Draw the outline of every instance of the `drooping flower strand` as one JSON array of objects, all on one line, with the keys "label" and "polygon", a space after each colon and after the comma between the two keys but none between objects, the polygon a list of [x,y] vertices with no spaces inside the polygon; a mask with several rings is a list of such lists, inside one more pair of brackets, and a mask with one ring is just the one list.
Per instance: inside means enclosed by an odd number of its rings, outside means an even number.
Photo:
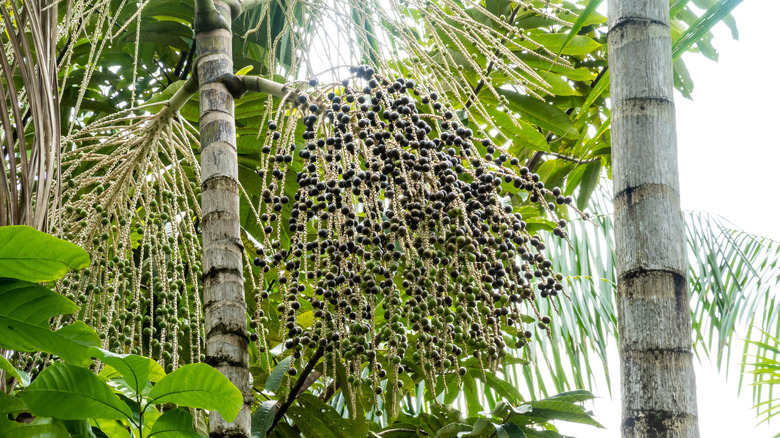
[{"label": "drooping flower strand", "polygon": [[169,372],[180,364],[202,361],[201,307],[199,287],[200,269],[200,247],[196,222],[200,214],[197,198],[198,188],[191,179],[199,179],[199,169],[192,151],[193,129],[181,116],[169,114],[146,116],[127,111],[96,122],[66,138],[73,151],[63,154],[63,179],[65,206],[61,222],[55,223],[58,234],[84,247],[93,256],[90,268],[66,277],[59,285],[61,292],[83,305],[79,317],[98,330],[104,348],[121,353],[133,353],[154,356]]}]

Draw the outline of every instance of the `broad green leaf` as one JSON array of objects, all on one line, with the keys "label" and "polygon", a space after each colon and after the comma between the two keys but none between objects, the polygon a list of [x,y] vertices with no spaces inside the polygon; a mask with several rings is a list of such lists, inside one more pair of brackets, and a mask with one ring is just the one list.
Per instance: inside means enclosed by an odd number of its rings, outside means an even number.
[{"label": "broad green leaf", "polygon": [[550,86],[549,92],[556,96],[578,96],[579,94],[566,79],[556,74],[551,74],[544,75],[544,79]]},{"label": "broad green leaf", "polygon": [[575,81],[591,81],[596,78],[596,74],[587,68],[583,67],[575,68],[567,67],[560,65],[552,64],[549,60],[543,59],[528,53],[515,53],[524,63],[540,72],[551,72]]},{"label": "broad green leaf", "polygon": [[509,412],[513,407],[504,401],[498,401],[492,408],[489,412],[484,411],[479,414],[487,416],[490,415],[496,417],[505,418]]},{"label": "broad green leaf", "polygon": [[0,414],[5,414],[22,411],[26,409],[26,405],[22,399],[18,397],[4,392],[0,392]]},{"label": "broad green leaf", "polygon": [[575,139],[580,135],[574,127],[571,120],[567,114],[558,108],[552,105],[533,97],[509,90],[499,89],[498,92],[507,98],[509,108],[519,113],[524,121],[540,127],[545,130],[550,131],[561,137]]},{"label": "broad green leaf", "polygon": [[[11,350],[28,352],[41,351],[58,356],[64,360],[82,366],[88,366],[92,361],[88,350],[90,346],[100,346],[100,341],[96,332],[81,321],[65,327],[56,332],[51,331],[48,327],[41,327],[36,324],[32,324],[24,320],[17,319],[16,314],[9,315],[5,314],[6,307],[1,307],[0,312],[0,346]],[[37,321],[36,317],[32,317],[33,322]],[[23,312],[19,314],[24,316]]]},{"label": "broad green leaf", "polygon": [[511,423],[505,424],[500,424],[495,425],[496,435],[494,435],[498,438],[526,438],[525,434],[520,427],[516,425]]},{"label": "broad green leaf", "polygon": [[89,264],[89,256],[86,251],[76,245],[25,225],[16,225],[0,227],[0,271],[4,277],[9,277],[32,282],[45,282],[60,279],[71,270],[85,269]]},{"label": "broad green leaf", "polygon": [[457,438],[460,432],[466,432],[472,430],[472,426],[467,424],[461,423],[451,423],[446,425],[440,429],[436,433],[435,438]]},{"label": "broad green leaf", "polygon": [[266,438],[268,431],[272,425],[276,410],[277,400],[267,400],[261,402],[251,417],[251,438]]},{"label": "broad green leaf", "polygon": [[28,438],[32,437],[39,438],[67,438],[71,436],[61,421],[50,418],[37,417],[32,423],[20,423],[7,419],[4,415],[0,417],[0,435],[4,438]]},{"label": "broad green leaf", "polygon": [[280,422],[274,428],[272,436],[276,438],[300,438],[301,436],[300,432],[296,430],[286,422]]},{"label": "broad green leaf", "polygon": [[0,370],[4,371],[9,375],[14,378],[19,382],[20,386],[24,387],[28,386],[30,382],[30,378],[29,374],[22,370],[19,370],[13,367],[11,363],[2,355],[0,355]]},{"label": "broad green leaf", "polygon": [[289,356],[279,362],[274,368],[271,372],[267,380],[266,379],[265,389],[269,391],[277,391],[281,384],[283,378],[289,369],[292,358]]},{"label": "broad green leaf", "polygon": [[449,375],[439,377],[439,380],[444,380],[445,385],[443,401],[444,405],[448,405],[452,403],[459,397],[461,393],[458,376],[453,373]]},{"label": "broad green leaf", "polygon": [[601,47],[601,44],[591,38],[585,36],[577,35],[570,38],[568,34],[537,34],[529,36],[531,39],[544,46],[553,53],[559,53],[565,55],[585,55]]},{"label": "broad green leaf", "polygon": [[177,408],[164,412],[154,423],[149,438],[153,437],[162,438],[196,438],[199,436],[195,431],[193,425],[193,418],[191,414],[182,408]]},{"label": "broad green leaf", "polygon": [[141,392],[149,379],[150,373],[153,369],[161,368],[159,364],[150,358],[131,354],[118,354],[99,348],[94,348],[89,351],[104,363],[113,367],[116,371],[120,373],[129,387],[137,394]]},{"label": "broad green leaf", "polygon": [[556,431],[550,430],[539,430],[527,428],[523,430],[527,438],[569,438],[562,435]]},{"label": "broad green leaf", "polygon": [[315,438],[349,438],[353,436],[362,436],[331,406],[323,402],[317,397],[311,394],[303,394],[297,398],[301,406],[291,406],[288,412],[288,416],[293,420],[293,424],[301,430],[304,436]]},{"label": "broad green leaf", "polygon": [[238,126],[244,126],[244,128],[236,132],[240,135],[239,154],[247,154],[252,153],[257,154],[260,150],[262,146],[262,137],[258,137],[258,127],[254,125],[261,119],[266,108],[266,101],[257,99],[249,100],[242,99],[235,109],[235,116]]},{"label": "broad green leaf", "polygon": [[[516,128],[507,133],[506,137],[511,141],[517,144],[522,143],[525,139],[525,133],[519,119],[513,115],[498,108],[498,101],[491,96],[485,95],[483,98],[486,104],[487,110],[487,118],[481,113],[475,112],[472,116],[472,120],[477,124],[486,126],[489,130],[493,127],[507,127],[511,126]],[[535,129],[526,123],[525,127],[528,131]]]},{"label": "broad green leaf", "polygon": [[601,424],[596,421],[582,406],[572,403],[564,401],[557,401],[553,399],[545,399],[527,403],[533,407],[532,415],[540,415],[547,419],[554,420],[560,420],[591,425],[600,428],[604,428]]},{"label": "broad green leaf", "polygon": [[[117,377],[106,382],[118,395],[122,395],[130,400],[136,400],[138,395],[121,377]],[[151,384],[147,382],[147,386],[144,390],[144,393],[147,393],[151,390],[152,386]]]},{"label": "broad green leaf", "polygon": [[[157,409],[152,407],[147,409],[144,414],[144,428],[143,435],[148,437],[152,433],[152,429],[158,420],[163,414]],[[205,412],[204,416],[208,416]],[[202,434],[207,436],[207,433]]]},{"label": "broad green leaf", "polygon": [[463,386],[468,415],[470,417],[476,416],[480,409],[480,402],[478,398],[479,397],[476,386],[476,382],[473,376],[468,372],[463,378]]},{"label": "broad green leaf", "polygon": [[98,438],[94,432],[88,419],[82,419],[80,420],[62,420],[62,422],[65,426],[72,437],[79,438]]},{"label": "broad green leaf", "polygon": [[524,414],[532,412],[533,410],[532,406],[527,404],[522,404],[524,405],[515,406],[511,407],[511,411],[515,414]]},{"label": "broad green leaf", "polygon": [[443,426],[449,423],[463,423],[467,420],[463,416],[461,411],[459,407],[453,406],[448,404],[442,405],[433,404],[430,408],[430,413],[441,421]]},{"label": "broad green leaf", "polygon": [[582,148],[579,148],[580,151],[585,151],[579,153],[586,153],[590,152],[592,156],[601,155],[607,155],[611,154],[611,146],[601,147],[597,149],[593,150],[592,149],[596,144],[601,137],[608,131],[611,125],[611,114],[603,121],[592,138],[588,139]]},{"label": "broad green leaf", "polygon": [[[152,22],[144,23],[139,34],[140,41],[146,43],[155,43],[167,45],[174,47],[180,50],[189,50],[189,43],[186,41],[192,37],[192,30],[185,24],[173,21],[160,21],[158,22]],[[135,28],[127,33],[126,38],[134,38],[135,34]]]},{"label": "broad green leaf", "polygon": [[131,417],[132,413],[129,407],[116,396],[108,385],[93,373],[87,369],[64,363],[59,363],[48,367],[42,371],[29,387],[19,394],[34,414],[68,420],[95,418],[113,419]]},{"label": "broad green leaf", "polygon": [[82,321],[77,321],[58,330],[56,334],[69,342],[85,347],[89,349],[101,345],[101,342],[99,336],[94,329]]},{"label": "broad green leaf", "polygon": [[428,436],[435,436],[437,430],[443,427],[446,423],[441,421],[433,415],[425,412],[418,413],[418,427]]},{"label": "broad green leaf", "polygon": [[518,402],[523,399],[521,394],[513,385],[499,378],[493,373],[486,373],[485,376],[487,380],[485,383],[488,387],[493,388],[497,394],[505,398],[513,404]]},{"label": "broad green leaf", "polygon": [[495,425],[489,421],[483,418],[478,418],[474,424],[472,431],[469,433],[461,436],[465,438],[487,438],[494,434],[495,430]]},{"label": "broad green leaf", "polygon": [[90,419],[91,424],[96,427],[97,427],[107,436],[111,438],[133,438],[128,431],[124,425],[117,420],[111,419]]},{"label": "broad green leaf", "polygon": [[[165,89],[160,92],[156,93],[150,98],[147,103],[150,104],[156,102],[165,102],[169,100],[186,82],[185,80],[179,80],[168,85]],[[151,111],[159,111],[163,106],[151,106],[146,107]]]},{"label": "broad green leaf", "polygon": [[499,17],[502,15],[509,16],[511,12],[513,4],[511,1],[505,0],[485,0],[485,8],[491,13],[497,17]]},{"label": "broad green leaf", "polygon": [[[147,379],[153,383],[157,382],[166,376],[166,374],[163,369],[156,361],[152,360],[150,371]],[[118,378],[122,378],[122,374],[113,367],[109,365],[105,365],[101,371],[98,375],[103,378],[107,380]]]},{"label": "broad green leaf", "polygon": [[405,419],[410,421],[398,421],[391,424],[381,431],[381,438],[419,438],[418,431],[422,434],[423,432],[420,428],[417,422],[410,422],[419,419],[419,417],[412,417],[406,416]]},{"label": "broad green leaf", "polygon": [[577,206],[580,210],[584,210],[590,200],[591,196],[598,185],[601,171],[601,161],[598,161],[586,164],[581,183],[578,188],[580,188],[577,199]]},{"label": "broad green leaf", "polygon": [[325,403],[318,397],[312,394],[302,394],[296,399],[306,411],[316,415],[322,419],[322,420],[333,433],[336,437],[348,438],[352,436],[353,429],[349,423],[330,405]]},{"label": "broad green leaf", "polygon": [[48,328],[50,318],[65,314],[72,314],[78,311],[78,306],[71,300],[38,284],[10,278],[0,278],[0,302],[4,303],[0,310],[0,315],[11,317],[16,320],[40,327]]},{"label": "broad green leaf", "polygon": [[192,19],[193,15],[193,4],[179,1],[181,0],[157,0],[149,3],[143,10],[142,15],[145,21],[149,17],[175,17],[184,20]]},{"label": "broad green leaf", "polygon": [[563,401],[568,402],[580,402],[590,400],[596,398],[590,391],[584,390],[574,390],[555,395],[547,398],[547,400]]},{"label": "broad green leaf", "polygon": [[243,398],[240,390],[221,373],[214,368],[204,363],[196,363],[182,366],[159,381],[150,392],[148,396],[152,403],[159,404],[168,402],[183,406],[218,411],[228,423],[233,421],[243,406]]},{"label": "broad green leaf", "polygon": [[556,159],[554,160],[548,160],[544,162],[537,168],[536,172],[542,181],[544,181],[546,187],[558,187],[562,186],[564,181],[576,166],[576,164],[567,160]]},{"label": "broad green leaf", "polygon": [[338,437],[325,421],[317,415],[319,413],[309,411],[299,406],[291,406],[286,414],[291,418],[296,428],[300,430],[303,436],[313,438],[336,438]]},{"label": "broad green leaf", "polygon": [[536,151],[549,152],[549,145],[543,135],[529,124],[521,120],[517,120],[518,128],[511,130],[509,138],[513,142],[509,148],[508,151],[513,156],[519,156],[520,152],[523,147]]},{"label": "broad green leaf", "polygon": [[313,311],[308,311],[300,313],[297,319],[297,324],[305,329],[311,328],[315,321]]}]

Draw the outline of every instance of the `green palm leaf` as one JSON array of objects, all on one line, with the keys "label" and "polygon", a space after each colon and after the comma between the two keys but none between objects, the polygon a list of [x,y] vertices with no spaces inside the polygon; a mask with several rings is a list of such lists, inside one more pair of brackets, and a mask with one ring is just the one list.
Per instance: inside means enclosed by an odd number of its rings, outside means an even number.
[{"label": "green palm leaf", "polygon": [[[745,233],[721,217],[701,212],[684,212],[689,266],[688,276],[696,354],[715,360],[720,369],[729,370],[732,348],[742,349],[745,359],[749,353],[761,355],[769,351],[753,343],[746,343],[733,338],[736,330],[751,325],[777,334],[780,329],[780,319],[777,314],[778,298],[773,291],[780,281],[780,242]],[[617,323],[614,299],[616,281],[612,232],[613,218],[607,201],[609,189],[603,182],[591,202],[592,223],[573,221],[569,224],[571,245],[555,239],[549,239],[550,259],[554,261],[553,268],[568,274],[570,300],[559,296],[555,304],[560,317],[552,317],[555,335],[550,339],[537,339],[532,357],[545,357],[555,382],[560,373],[574,378],[562,381],[567,387],[579,385],[584,388],[591,388],[595,377],[601,371],[610,383],[606,358],[608,345],[617,338]],[[544,383],[534,382],[535,390],[546,395]],[[541,314],[557,312],[539,303]],[[754,392],[756,403],[763,401],[760,393]]]},{"label": "green palm leaf", "polygon": [[762,419],[760,423],[767,422],[775,416],[780,415],[780,397],[776,392],[780,387],[780,339],[762,331],[760,341],[747,341],[748,345],[755,348],[755,353],[750,355],[752,362],[744,364],[751,368],[744,372],[753,376],[753,395],[757,417]]}]

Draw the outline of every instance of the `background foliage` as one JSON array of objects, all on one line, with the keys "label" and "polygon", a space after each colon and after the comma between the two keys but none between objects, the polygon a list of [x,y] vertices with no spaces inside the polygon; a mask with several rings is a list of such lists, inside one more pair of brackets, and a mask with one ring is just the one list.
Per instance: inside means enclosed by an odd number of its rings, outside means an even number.
[{"label": "background foliage", "polygon": [[[336,379],[313,381],[307,394],[290,406],[287,417],[272,430],[280,436],[316,430],[310,411],[325,409],[336,425],[340,416],[366,420],[349,427],[424,430],[446,436],[442,429],[514,435],[514,423],[528,435],[551,427],[546,421],[553,418],[588,420],[575,404],[589,396],[575,391],[555,401],[552,394],[590,386],[594,373],[606,372],[606,344],[616,330],[609,212],[598,193],[602,178],[611,174],[605,17],[598,12],[601,1],[563,2],[458,1],[297,1],[256,3],[234,22],[234,65],[243,72],[303,87],[311,77],[336,85],[349,74],[338,65],[370,64],[385,74],[410,78],[440,92],[459,118],[538,174],[548,187],[561,186],[581,210],[587,206],[596,227],[572,219],[571,246],[550,244],[549,255],[571,284],[571,300],[556,299],[551,338],[535,337],[531,345],[509,356],[502,372],[486,376],[478,365],[468,363],[462,389],[432,395],[414,372],[404,381],[402,411],[396,419],[358,404],[349,416],[351,394]],[[4,30],[3,43],[12,49],[0,62],[4,74],[3,147],[0,195],[0,224],[30,224],[84,247],[91,256],[90,266],[59,281],[54,289],[79,305],[59,304],[74,317],[53,319],[53,336],[81,321],[97,331],[95,345],[109,352],[153,356],[165,372],[202,360],[203,335],[200,304],[199,183],[198,103],[196,96],[175,113],[164,106],[192,72],[197,53],[191,29],[193,5],[169,0],[146,2],[73,0],[42,10],[36,2],[10,3],[2,7]],[[740,233],[707,216],[688,216],[694,325],[700,353],[727,358],[735,326],[744,320],[777,335],[776,301],[769,288],[776,283],[777,244]],[[276,414],[275,401],[285,399],[296,379],[287,377],[278,331],[278,286],[270,274],[257,281],[257,270],[247,257],[247,302],[253,307],[257,294],[269,294],[258,340],[250,352],[258,404],[254,422],[262,429]],[[261,151],[269,120],[284,110],[278,99],[262,94],[246,96],[235,105],[242,190],[242,225],[247,249],[261,241],[264,233],[257,212],[265,187],[257,172],[269,166]],[[677,0],[671,3],[675,64],[675,88],[688,97],[694,86],[680,55],[689,50],[717,59],[709,31],[716,22],[725,21],[737,38],[736,24],[729,14],[739,0]],[[14,350],[38,352],[10,357],[9,365],[35,376],[51,363],[52,355],[81,366],[90,364],[47,349],[7,345]],[[506,201],[542,234],[553,229],[542,211],[512,190]],[[441,409],[434,399],[456,406],[468,419]],[[295,193],[295,182],[290,179],[282,192]],[[68,268],[82,269],[82,261],[67,261]],[[58,429],[57,422],[41,422],[43,428]],[[496,409],[480,416],[482,404]],[[544,400],[558,408],[544,411]],[[298,139],[303,129],[299,124],[293,133]],[[28,73],[46,67],[41,76]]]}]

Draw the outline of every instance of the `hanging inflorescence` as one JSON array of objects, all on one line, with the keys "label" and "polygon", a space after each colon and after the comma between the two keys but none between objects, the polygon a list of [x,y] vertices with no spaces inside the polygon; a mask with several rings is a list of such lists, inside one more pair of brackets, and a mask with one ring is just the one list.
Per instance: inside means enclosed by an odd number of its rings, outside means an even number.
[{"label": "hanging inflorescence", "polygon": [[176,115],[142,116],[129,111],[97,122],[66,138],[66,144],[73,149],[63,154],[63,208],[54,216],[54,232],[86,249],[91,257],[90,268],[69,275],[58,284],[58,290],[82,306],[77,317],[97,330],[104,348],[115,352],[140,354],[155,357],[168,372],[182,364],[203,360],[203,346],[200,285],[200,246],[196,219],[199,215],[198,186],[190,179],[197,179],[199,172],[190,142],[197,142],[188,123]]},{"label": "hanging inflorescence", "polygon": [[[441,102],[438,94],[407,79],[392,80],[377,75],[370,66],[352,68],[355,78],[322,88],[313,79],[311,95],[297,94],[297,106],[289,111],[286,122],[282,116],[270,121],[263,151],[267,165],[258,170],[265,188],[257,210],[261,230],[254,260],[261,278],[256,317],[252,324],[260,334],[252,334],[261,352],[267,351],[266,329],[269,311],[277,313],[284,346],[297,360],[308,350],[325,349],[325,370],[334,369],[338,360],[344,362],[351,382],[360,383],[362,364],[370,363],[370,378],[377,394],[383,394],[381,379],[399,382],[406,361],[422,366],[427,382],[433,384],[437,375],[466,372],[461,362],[473,355],[484,368],[496,367],[509,348],[523,347],[533,335],[525,320],[549,332],[550,315],[540,315],[534,301],[563,294],[562,275],[552,271],[541,237],[533,233],[509,201],[511,195],[524,194],[554,221],[554,234],[566,239],[566,222],[553,212],[558,205],[572,203],[558,188],[547,189],[537,176],[497,147],[486,135],[478,139],[472,130]],[[300,113],[304,128],[299,140],[292,136]],[[281,303],[270,309],[268,296],[278,291]],[[297,374],[295,362],[288,372]]]}]

